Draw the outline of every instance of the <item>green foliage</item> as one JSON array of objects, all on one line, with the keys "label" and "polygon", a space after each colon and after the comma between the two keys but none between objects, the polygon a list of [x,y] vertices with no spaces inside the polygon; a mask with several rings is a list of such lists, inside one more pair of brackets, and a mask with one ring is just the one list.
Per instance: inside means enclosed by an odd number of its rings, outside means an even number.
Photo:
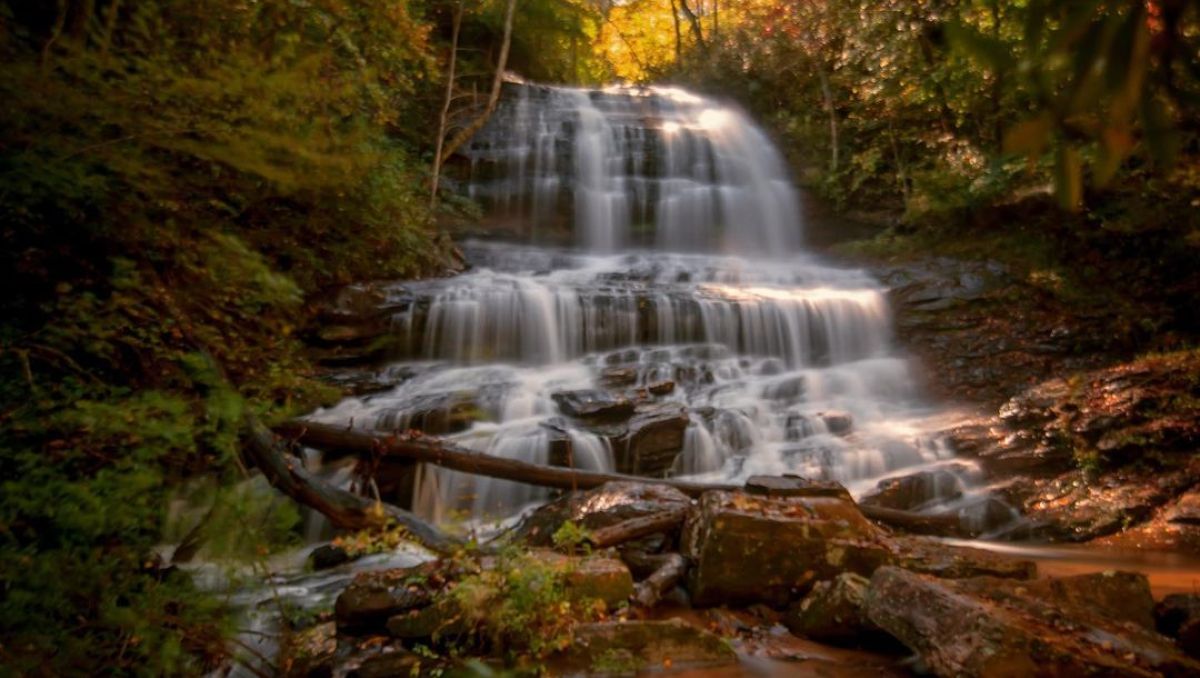
[{"label": "green foliage", "polygon": [[589,540],[591,536],[589,531],[583,528],[572,521],[564,521],[551,537],[555,547],[568,553],[573,554],[578,551],[585,553],[590,553]]},{"label": "green foliage", "polygon": [[[1081,209],[1087,193],[1110,188],[1121,173],[1149,166],[1165,170],[1182,151],[1195,152],[1195,108],[1200,97],[1200,6],[1196,2],[1157,2],[1033,0],[1026,2],[918,0],[785,2],[780,0],[750,0],[722,8],[721,30],[708,26],[708,50],[690,48],[674,66],[674,77],[743,101],[776,130],[802,170],[801,180],[840,209],[867,203],[886,211],[905,212],[912,223],[941,211],[978,207],[1050,184],[1063,207]],[[1027,158],[1027,171],[1017,171],[1016,156]]]},{"label": "green foliage", "polygon": [[498,555],[493,566],[480,569],[460,580],[449,593],[470,627],[481,632],[494,650],[506,653],[510,661],[525,663],[529,661],[539,662],[570,645],[574,625],[581,622],[595,621],[603,617],[606,607],[601,600],[581,600],[569,594],[568,583],[573,568],[572,561],[558,561],[527,553],[515,546],[509,546]]},{"label": "green foliage", "polygon": [[[206,556],[256,558],[296,538],[297,510],[260,482],[245,483],[237,462],[240,434],[248,413],[269,420],[293,414],[338,395],[314,379],[294,332],[308,320],[304,297],[350,278],[419,275],[442,265],[444,245],[433,235],[417,138],[424,88],[436,86],[429,28],[404,3],[184,2],[100,2],[0,3],[0,135],[0,264],[6,277],[0,310],[0,624],[4,661],[17,671],[69,675],[95,671],[155,675],[203,672],[224,656],[228,621],[220,602],[194,590],[188,576],[163,567],[158,545],[192,538],[201,542]],[[171,502],[183,497],[202,511],[168,511]]]}]

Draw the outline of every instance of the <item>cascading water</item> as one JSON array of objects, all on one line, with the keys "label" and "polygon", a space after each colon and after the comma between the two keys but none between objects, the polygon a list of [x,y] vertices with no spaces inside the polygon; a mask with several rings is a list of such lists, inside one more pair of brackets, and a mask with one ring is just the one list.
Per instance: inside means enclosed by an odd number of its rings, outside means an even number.
[{"label": "cascading water", "polygon": [[[929,502],[953,501],[971,521],[988,510],[969,489],[972,473],[938,438],[926,434],[928,411],[916,396],[907,362],[892,349],[889,311],[882,287],[862,271],[828,267],[802,251],[799,203],[777,150],[740,112],[708,99],[675,89],[607,90],[519,87],[467,150],[473,172],[463,185],[491,214],[516,220],[533,244],[465,243],[472,271],[452,278],[391,286],[396,354],[411,378],[387,392],[346,401],[311,415],[316,420],[384,430],[421,427],[488,454],[543,463],[734,482],[755,474],[791,473],[841,481],[860,495],[887,477],[929,467],[953,479],[929,484]],[[456,515],[504,517],[549,495],[541,489],[426,467],[418,471],[413,504],[416,511],[442,521]],[[570,231],[575,248],[546,246],[562,230]]]}]

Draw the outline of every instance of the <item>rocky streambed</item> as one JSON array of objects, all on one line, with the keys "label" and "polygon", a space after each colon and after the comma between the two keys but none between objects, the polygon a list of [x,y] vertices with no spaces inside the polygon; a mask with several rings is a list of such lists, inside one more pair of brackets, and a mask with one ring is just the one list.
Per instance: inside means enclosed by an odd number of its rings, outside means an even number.
[{"label": "rocky streambed", "polygon": [[1200,367],[1200,352],[1189,350],[1138,354],[1114,338],[1124,320],[1110,308],[1069,303],[995,262],[966,262],[943,258],[880,266],[876,272],[890,286],[889,299],[895,309],[898,341],[919,358],[926,388],[962,406],[962,418],[947,433],[958,456],[977,461],[990,489],[1025,518],[1012,538],[1074,542],[1200,554]]},{"label": "rocky streambed", "polygon": [[[331,619],[296,634],[285,647],[282,663],[289,675],[383,676],[464,670],[470,657],[491,665],[569,675],[628,675],[640,672],[724,667],[736,675],[787,675],[802,671],[823,675],[903,675],[914,671],[939,675],[1196,675],[1200,610],[1200,596],[1176,594],[1156,603],[1145,575],[1116,571],[1039,579],[1035,563],[927,538],[895,534],[868,521],[843,489],[835,484],[773,478],[752,478],[742,491],[709,491],[695,500],[669,488],[617,482],[586,492],[568,494],[533,512],[519,526],[488,546],[408,567],[359,573],[337,598]],[[665,515],[679,517],[652,533],[638,527]],[[590,548],[591,540],[611,541],[617,532],[628,538],[608,548]],[[790,642],[798,637],[827,646]]]}]

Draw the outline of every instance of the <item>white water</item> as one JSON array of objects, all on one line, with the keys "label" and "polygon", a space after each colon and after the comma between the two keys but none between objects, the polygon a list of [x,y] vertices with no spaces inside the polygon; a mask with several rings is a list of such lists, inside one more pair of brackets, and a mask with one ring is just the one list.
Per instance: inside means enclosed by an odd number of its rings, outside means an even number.
[{"label": "white water", "polygon": [[[592,91],[526,87],[508,101],[469,150],[476,173],[466,186],[493,212],[522,220],[534,244],[467,243],[463,248],[474,269],[451,279],[395,285],[393,329],[401,347],[393,359],[417,375],[386,393],[351,399],[312,415],[313,419],[384,430],[403,429],[430,418],[424,413],[469,407],[473,415],[448,437],[462,445],[502,457],[604,470],[620,467],[619,430],[566,417],[552,394],[603,387],[660,407],[684,407],[687,423],[674,461],[661,470],[726,483],[753,475],[791,473],[843,482],[857,495],[871,490],[880,479],[946,463],[953,455],[927,422],[934,413],[916,394],[907,360],[894,351],[885,290],[864,271],[827,266],[802,250],[798,201],[775,147],[741,113],[716,102],[675,89]],[[545,490],[425,467],[418,474],[414,508],[435,520],[503,518],[550,496]],[[558,221],[573,229],[575,248],[560,249],[537,244]],[[966,520],[980,513],[979,495],[968,492],[953,500]],[[654,397],[636,388],[672,381],[676,388]],[[941,502],[945,487],[929,488],[931,505]],[[952,470],[970,484],[972,471],[957,463]],[[615,372],[628,384],[611,387]]]}]

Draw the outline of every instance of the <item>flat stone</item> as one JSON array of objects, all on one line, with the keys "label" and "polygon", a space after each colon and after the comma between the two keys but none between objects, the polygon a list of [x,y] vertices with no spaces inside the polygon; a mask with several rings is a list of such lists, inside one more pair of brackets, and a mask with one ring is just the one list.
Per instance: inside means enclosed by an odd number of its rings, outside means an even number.
[{"label": "flat stone", "polygon": [[907,570],[949,579],[957,579],[984,576],[1024,580],[1034,579],[1037,575],[1036,562],[1011,557],[982,549],[952,545],[929,537],[895,536],[890,540],[895,551],[894,564]]},{"label": "flat stone", "polygon": [[574,628],[574,640],[562,658],[569,668],[563,673],[584,672],[592,675],[619,673],[623,674],[654,670],[721,666],[737,663],[737,656],[733,649],[720,637],[690,625],[678,619],[659,621],[633,621],[580,624]]},{"label": "flat stone", "polygon": [[558,392],[552,394],[553,399],[563,413],[573,417],[591,419],[621,419],[631,416],[634,412],[634,404],[625,397],[602,390],[589,389],[572,391]]},{"label": "flat stone", "polygon": [[816,581],[832,578],[845,571],[868,574],[892,558],[882,531],[864,517],[852,501],[836,497],[767,497],[738,492],[714,491],[706,492],[691,510],[684,527],[681,550],[693,563],[688,579],[688,589],[696,606],[766,604],[780,608],[807,592]]},{"label": "flat stone", "polygon": [[834,481],[818,480],[810,480],[792,474],[782,476],[752,476],[745,482],[745,490],[748,494],[775,497],[834,497],[850,500],[851,496],[844,486]]}]

